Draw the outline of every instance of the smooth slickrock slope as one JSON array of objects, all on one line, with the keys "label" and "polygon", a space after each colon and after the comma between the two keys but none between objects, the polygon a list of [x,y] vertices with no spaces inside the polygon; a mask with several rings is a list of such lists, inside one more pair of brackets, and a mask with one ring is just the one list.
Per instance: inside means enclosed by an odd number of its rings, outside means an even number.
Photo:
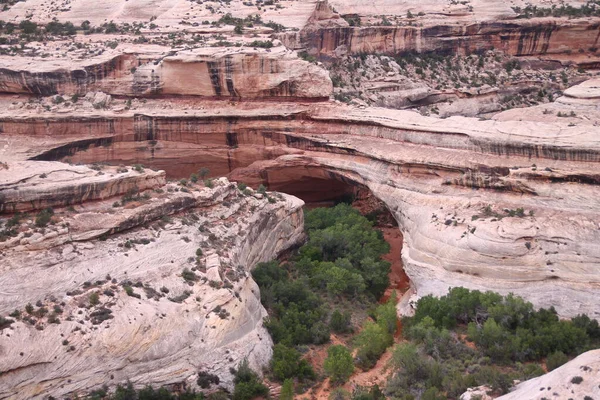
[{"label": "smooth slickrock slope", "polygon": [[[268,260],[302,239],[302,201],[282,194],[272,204],[263,196],[244,195],[224,178],[214,182],[214,189],[191,187],[189,192],[172,192],[176,185],[157,186],[161,191],[148,191],[148,196],[116,208],[111,201],[93,203],[55,211],[56,223],[32,235],[25,230],[15,238],[0,243],[3,260],[0,275],[2,298],[0,313],[5,315],[17,308],[23,311],[24,320],[15,322],[0,335],[0,398],[30,399],[49,394],[56,396],[82,394],[106,384],[115,384],[129,380],[137,385],[153,384],[162,385],[185,383],[194,388],[198,371],[219,375],[223,387],[231,384],[229,369],[246,357],[257,370],[270,360],[272,342],[261,322],[266,313],[260,302],[259,289],[249,276],[250,268],[260,261]],[[23,307],[37,303],[54,313],[57,306],[59,323],[48,323],[45,318],[29,317]],[[185,268],[195,270],[197,282],[183,280],[182,274]],[[123,282],[133,287],[135,298],[126,294]],[[99,293],[99,304],[91,304],[90,293]],[[196,248],[203,248],[203,254],[196,260]],[[185,212],[169,219],[172,212]],[[109,319],[101,318],[109,309]]]},{"label": "smooth slickrock slope", "polygon": [[[522,383],[516,386],[513,391],[508,394],[497,398],[500,400],[538,400],[544,398],[569,399],[577,399],[590,398],[594,399],[600,397],[600,350],[594,350],[585,353],[564,365],[542,376]],[[580,382],[576,377],[582,378]]]}]

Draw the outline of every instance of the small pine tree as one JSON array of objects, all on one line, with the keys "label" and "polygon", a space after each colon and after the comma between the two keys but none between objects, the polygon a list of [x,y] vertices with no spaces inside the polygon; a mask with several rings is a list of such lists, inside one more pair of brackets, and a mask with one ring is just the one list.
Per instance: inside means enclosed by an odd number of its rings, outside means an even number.
[{"label": "small pine tree", "polygon": [[294,394],[294,388],[293,381],[290,379],[286,379],[283,384],[280,395],[279,399],[282,400],[293,400]]},{"label": "small pine tree", "polygon": [[328,356],[324,363],[324,370],[334,383],[345,383],[354,371],[354,364],[352,356],[349,350],[344,345],[333,345],[328,348]]},{"label": "small pine tree", "polygon": [[346,333],[352,330],[350,325],[351,319],[351,314],[346,310],[343,314],[338,310],[334,310],[331,316],[330,322],[330,326],[331,330],[337,333]]}]

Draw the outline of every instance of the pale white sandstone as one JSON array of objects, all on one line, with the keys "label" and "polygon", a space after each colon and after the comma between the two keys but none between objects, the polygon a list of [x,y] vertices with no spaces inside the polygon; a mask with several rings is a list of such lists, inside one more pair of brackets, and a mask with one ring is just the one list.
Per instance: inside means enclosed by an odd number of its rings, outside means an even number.
[{"label": "pale white sandstone", "polygon": [[[523,382],[516,386],[510,393],[497,398],[503,400],[539,400],[543,398],[570,399],[596,398],[600,397],[600,350],[593,350],[582,354],[573,360],[558,368],[540,377]],[[576,383],[571,380],[576,377],[582,378],[581,383]]]},{"label": "pale white sandstone", "polygon": [[[272,342],[261,322],[266,313],[260,302],[258,288],[249,275],[250,270],[257,262],[269,260],[301,239],[303,226],[300,199],[285,195],[275,204],[240,194],[234,185],[223,179],[215,181],[215,189],[190,188],[191,193],[165,194],[163,199],[150,199],[146,205],[120,210],[110,219],[111,201],[82,206],[76,215],[59,213],[62,222],[69,222],[71,231],[59,244],[45,234],[37,247],[23,252],[23,246],[6,247],[3,251],[4,261],[0,270],[1,292],[0,313],[4,315],[29,303],[40,301],[52,312],[54,304],[64,302],[60,324],[50,324],[43,318],[37,323],[45,328],[40,330],[24,322],[16,322],[0,334],[0,398],[25,399],[82,394],[106,384],[118,384],[129,380],[137,386],[173,384],[183,382],[194,388],[197,372],[201,370],[219,375],[224,387],[231,387],[230,369],[246,357],[258,371],[270,360]],[[180,214],[161,227],[156,224],[137,227],[139,215],[151,215],[148,206],[163,200],[162,212],[155,217],[167,214],[171,203],[176,204],[185,198],[193,200],[182,211],[197,214],[197,222],[186,214]],[[211,272],[203,274],[201,262],[196,273],[200,280],[189,286],[181,276],[182,269],[195,267],[195,251],[200,246],[211,261],[215,277],[221,274],[228,284],[220,288],[208,286]],[[136,221],[133,229],[110,237],[104,241],[93,239],[113,224],[126,227],[127,221]],[[91,321],[91,313],[104,307],[111,308],[113,317],[95,326]],[[140,299],[128,296],[118,282],[130,281]],[[96,291],[100,294],[100,305],[86,308],[89,294]],[[178,303],[167,300],[182,295],[187,290],[190,294]],[[219,236],[216,242],[210,242],[209,235],[213,231]],[[214,310],[217,306],[228,313],[221,316]],[[107,288],[115,292],[113,297],[104,294]],[[79,289],[81,294],[65,295]],[[105,281],[108,274],[115,283]],[[105,228],[99,230],[93,221]],[[85,240],[76,244],[71,240]],[[168,294],[160,291],[168,287]],[[85,282],[94,283],[87,288]]]}]

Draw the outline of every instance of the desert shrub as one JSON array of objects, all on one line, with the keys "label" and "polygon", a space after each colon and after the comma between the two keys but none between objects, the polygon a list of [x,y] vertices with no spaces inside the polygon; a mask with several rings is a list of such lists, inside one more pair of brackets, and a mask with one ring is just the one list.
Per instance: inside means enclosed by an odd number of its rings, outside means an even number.
[{"label": "desert shrub", "polygon": [[568,358],[564,353],[560,351],[557,351],[547,356],[546,364],[548,371],[551,371],[561,366],[566,363],[569,359]]},{"label": "desert shrub", "polygon": [[89,303],[91,306],[95,306],[99,304],[99,293],[95,291],[91,293],[90,294],[88,297]]},{"label": "desert shrub", "polygon": [[35,221],[35,225],[38,227],[43,227],[47,226],[51,219],[54,213],[52,209],[51,208],[47,208],[47,209],[40,211],[36,216]]},{"label": "desert shrub", "polygon": [[273,46],[273,42],[269,40],[262,41],[260,40],[255,40],[247,45],[250,47],[265,48],[272,48]]},{"label": "desert shrub", "polygon": [[6,328],[10,327],[13,322],[14,324],[14,320],[0,316],[0,331],[1,331]]},{"label": "desert shrub", "polygon": [[351,313],[346,310],[343,314],[338,310],[334,310],[331,316],[329,325],[332,331],[338,333],[347,333],[352,331],[351,322]]},{"label": "desert shrub", "polygon": [[110,319],[114,318],[112,314],[112,310],[109,309],[105,307],[102,307],[90,313],[90,319],[92,324],[94,325],[98,325],[107,320]]},{"label": "desert shrub", "polygon": [[185,268],[182,272],[182,278],[187,282],[195,282],[200,278],[192,271],[191,271],[187,268]]},{"label": "desert shrub", "polygon": [[181,303],[185,300],[191,296],[192,292],[190,291],[184,291],[179,295],[167,298],[169,300],[176,303]]},{"label": "desert shrub", "polygon": [[216,385],[220,384],[220,380],[218,376],[213,374],[207,373],[209,372],[199,371],[198,374],[197,383],[201,388],[206,389],[210,388],[213,384]]},{"label": "desert shrub", "polygon": [[128,296],[133,297],[140,299],[141,297],[141,295],[137,293],[135,293],[134,289],[130,286],[129,285],[125,285],[123,288]]},{"label": "desert shrub", "polygon": [[210,171],[208,168],[204,167],[203,167],[198,170],[198,174],[202,180],[206,179],[210,173]]},{"label": "desert shrub", "polygon": [[583,378],[580,376],[576,376],[571,379],[571,383],[576,384],[581,384],[579,383],[583,382]]}]

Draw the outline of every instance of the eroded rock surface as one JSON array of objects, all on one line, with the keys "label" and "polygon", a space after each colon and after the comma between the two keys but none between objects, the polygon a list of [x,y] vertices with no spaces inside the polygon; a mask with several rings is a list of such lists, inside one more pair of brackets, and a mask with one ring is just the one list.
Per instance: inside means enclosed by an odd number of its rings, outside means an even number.
[{"label": "eroded rock surface", "polygon": [[[0,398],[35,398],[69,396],[131,380],[138,388],[147,384],[194,387],[198,371],[219,375],[223,386],[231,388],[230,369],[246,356],[257,370],[269,361],[272,343],[261,322],[265,313],[249,270],[258,262],[270,259],[302,240],[302,201],[333,200],[355,185],[369,190],[389,208],[403,233],[402,260],[413,287],[400,303],[401,313],[411,313],[411,301],[428,294],[442,295],[453,285],[520,295],[540,307],[554,306],[562,318],[584,313],[600,320],[600,202],[598,163],[600,159],[600,84],[591,71],[598,66],[598,16],[529,17],[514,7],[527,8],[525,1],[415,2],[383,0],[281,1],[260,6],[239,0],[216,2],[122,0],[54,2],[30,0],[5,7],[0,18],[17,25],[25,18],[43,25],[53,20],[90,23],[76,35],[48,33],[41,25],[29,36],[9,32],[0,47],[0,237],[0,315],[21,311],[0,333]],[[167,178],[186,179],[203,167],[218,176],[291,194],[258,194],[222,179],[201,183],[167,182]],[[440,53],[450,67],[442,75],[418,65],[400,67],[402,55]],[[329,78],[335,62],[355,88],[340,89],[345,80]],[[437,105],[421,113],[368,106],[403,108]],[[590,363],[597,353],[587,353],[574,361]],[[562,5],[534,0],[539,9]],[[559,369],[543,379],[562,381]],[[568,4],[578,8],[586,2],[570,0]],[[451,64],[460,58],[462,73]],[[363,101],[353,92],[365,90]],[[533,390],[525,382],[518,390]]]},{"label": "eroded rock surface", "polygon": [[[38,59],[34,65],[25,62],[20,58],[6,58],[0,71],[0,92],[19,93],[49,96],[57,94],[84,95],[91,91],[99,91],[114,95],[141,96],[182,95],[252,99],[259,98],[297,97],[322,99],[328,98],[331,91],[331,83],[326,71],[295,57],[292,52],[280,46],[272,51],[244,48],[240,49],[208,48],[177,52],[171,52],[166,49],[149,48],[145,46],[122,54],[114,53],[77,62]],[[108,105],[106,100],[93,99],[92,104],[97,108],[103,108]]]},{"label": "eroded rock surface", "polygon": [[510,400],[556,398],[564,399],[573,398],[596,398],[600,396],[600,387],[598,382],[598,378],[600,369],[600,350],[594,350],[584,353],[566,364],[540,377],[529,380],[516,386],[512,392],[498,398],[502,400]]},{"label": "eroded rock surface", "polygon": [[[418,295],[444,294],[450,285],[522,295],[537,306],[554,306],[564,318],[585,312],[597,319],[599,282],[597,273],[598,213],[598,178],[596,164],[600,158],[597,126],[598,106],[594,96],[588,94],[588,100],[565,96],[555,103],[567,116],[548,116],[543,108],[517,109],[500,114],[493,120],[453,117],[445,119],[426,117],[411,111],[397,111],[373,108],[363,109],[331,104],[221,104],[199,110],[136,110],[137,115],[113,115],[123,127],[133,123],[135,135],[125,132],[112,134],[110,145],[78,148],[76,143],[63,145],[56,151],[47,148],[34,158],[64,157],[88,163],[118,161],[132,164],[142,159],[148,165],[165,166],[170,175],[183,177],[205,165],[217,174],[230,173],[231,178],[255,185],[262,183],[274,190],[284,188],[292,193],[293,182],[304,182],[316,192],[332,189],[327,182],[333,179],[367,187],[391,209],[404,235],[403,262]],[[98,131],[83,138],[75,126],[89,123],[81,114],[78,122],[69,121],[72,133],[65,131],[61,120],[55,119],[46,132],[62,132],[62,144],[75,137],[78,141],[111,135],[101,125]],[[18,131],[21,124],[36,126],[36,117],[4,120]],[[11,136],[16,155],[23,135]]]},{"label": "eroded rock surface", "polygon": [[[246,357],[257,371],[270,360],[272,342],[261,322],[266,313],[261,304],[258,288],[249,275],[251,267],[260,261],[267,261],[299,241],[303,233],[302,202],[292,196],[273,194],[273,203],[262,196],[255,198],[251,191],[244,194],[225,179],[218,179],[212,189],[193,185],[184,193],[175,184],[159,185],[130,202],[115,207],[112,201],[91,203],[71,209],[55,210],[54,223],[42,229],[31,228],[31,221],[21,220],[18,237],[0,243],[3,261],[0,277],[2,289],[1,315],[5,315],[18,308],[23,315],[0,335],[1,397],[25,399],[46,396],[69,396],[86,393],[105,384],[116,384],[130,380],[137,385],[169,385],[185,383],[189,387],[196,387],[197,372],[202,371],[220,376],[223,387],[231,386],[230,369]],[[24,308],[31,303],[35,310],[28,313]]]}]

